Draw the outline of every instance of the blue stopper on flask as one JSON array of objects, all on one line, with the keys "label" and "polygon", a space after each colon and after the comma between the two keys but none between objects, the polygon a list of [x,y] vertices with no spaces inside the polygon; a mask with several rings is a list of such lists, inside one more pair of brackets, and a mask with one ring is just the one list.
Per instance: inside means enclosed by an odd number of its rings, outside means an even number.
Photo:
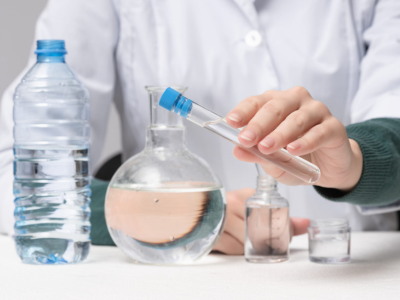
[{"label": "blue stopper on flask", "polygon": [[171,111],[173,107],[175,102],[181,95],[179,92],[169,87],[164,91],[164,92],[160,99],[159,104],[162,107],[170,111]]}]

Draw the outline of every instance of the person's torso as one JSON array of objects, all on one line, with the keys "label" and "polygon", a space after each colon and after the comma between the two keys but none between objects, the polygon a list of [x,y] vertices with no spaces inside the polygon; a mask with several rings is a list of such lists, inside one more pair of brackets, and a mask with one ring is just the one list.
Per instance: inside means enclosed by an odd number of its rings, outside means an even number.
[{"label": "person's torso", "polygon": [[[360,62],[365,51],[361,36],[363,32],[372,22],[375,0],[350,1],[346,0],[272,0],[268,1],[238,0],[207,0],[197,1],[175,0],[139,0],[121,1],[115,0],[120,21],[120,33],[116,57],[123,93],[122,123],[124,159],[129,157],[144,149],[145,129],[149,122],[149,104],[145,85],[157,85],[166,86],[175,85],[188,86],[186,96],[221,115],[226,115],[234,106],[247,97],[272,89],[284,90],[296,86],[304,86],[314,98],[326,104],[334,116],[345,124],[349,123],[350,104],[358,86]],[[255,186],[256,171],[254,165],[237,161],[231,154],[233,147],[230,143],[195,125],[186,123],[188,148],[206,160],[220,177],[227,190]],[[280,185],[280,192],[290,200],[292,215],[312,218],[323,217],[347,217],[355,230],[378,229],[395,230],[398,224],[394,215],[360,216],[353,205],[332,202],[322,199],[310,186],[288,187]]]}]

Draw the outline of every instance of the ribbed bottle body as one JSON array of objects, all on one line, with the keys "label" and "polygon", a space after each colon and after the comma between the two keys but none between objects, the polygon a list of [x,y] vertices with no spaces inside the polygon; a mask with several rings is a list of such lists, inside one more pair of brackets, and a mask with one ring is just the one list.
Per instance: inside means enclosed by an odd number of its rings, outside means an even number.
[{"label": "ribbed bottle body", "polygon": [[90,244],[90,206],[89,141],[89,96],[87,91],[69,68],[64,62],[38,62],[28,73],[17,88],[14,95],[14,155],[15,239],[18,254],[24,263],[43,264],[59,264],[80,262],[88,256]]}]

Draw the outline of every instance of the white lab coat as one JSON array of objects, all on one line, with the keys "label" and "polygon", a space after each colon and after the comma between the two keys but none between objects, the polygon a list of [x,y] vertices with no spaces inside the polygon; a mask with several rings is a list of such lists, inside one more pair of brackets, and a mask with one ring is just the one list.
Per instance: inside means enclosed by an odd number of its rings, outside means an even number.
[{"label": "white lab coat", "polygon": [[[400,0],[394,0],[198,0],[100,0],[92,1],[70,0],[54,0],[49,2],[37,23],[35,39],[65,39],[68,52],[67,62],[90,92],[91,126],[91,170],[97,169],[103,146],[108,115],[118,76],[124,98],[117,104],[122,121],[123,155],[125,159],[144,149],[145,128],[149,121],[149,103],[145,85],[181,85],[190,87],[184,95],[224,116],[244,98],[272,89],[284,90],[294,86],[304,86],[317,99],[326,104],[334,116],[346,124],[377,117],[400,117]],[[350,204],[330,202],[320,197],[310,186],[288,187],[280,185],[280,192],[289,199],[291,216],[310,217],[348,217],[353,230],[395,230],[398,225],[395,213],[381,215],[363,216]],[[233,145],[194,124],[187,124],[187,140],[189,149],[206,159],[219,176],[227,190],[255,187],[255,165],[237,161],[231,154]],[[0,131],[0,232],[12,232],[13,221],[12,168],[12,94],[21,76],[6,91],[1,102]],[[35,60],[33,53],[27,66],[32,66]]]}]

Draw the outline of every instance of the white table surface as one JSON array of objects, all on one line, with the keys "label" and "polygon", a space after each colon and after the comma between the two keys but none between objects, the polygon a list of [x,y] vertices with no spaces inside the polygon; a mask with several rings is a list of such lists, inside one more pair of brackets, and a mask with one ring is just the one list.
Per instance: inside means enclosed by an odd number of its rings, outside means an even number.
[{"label": "white table surface", "polygon": [[0,235],[0,300],[17,299],[141,299],[336,299],[400,299],[400,232],[352,233],[351,253],[352,263],[344,265],[322,265],[309,262],[307,236],[295,237],[291,245],[290,262],[275,264],[256,264],[246,263],[242,256],[209,255],[193,265],[185,266],[151,266],[134,264],[117,247],[93,246],[87,261],[81,264],[60,266],[39,266],[22,264],[16,254],[13,239]]}]

